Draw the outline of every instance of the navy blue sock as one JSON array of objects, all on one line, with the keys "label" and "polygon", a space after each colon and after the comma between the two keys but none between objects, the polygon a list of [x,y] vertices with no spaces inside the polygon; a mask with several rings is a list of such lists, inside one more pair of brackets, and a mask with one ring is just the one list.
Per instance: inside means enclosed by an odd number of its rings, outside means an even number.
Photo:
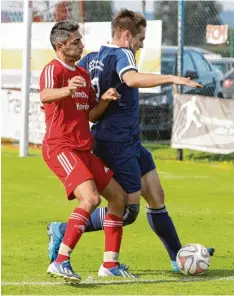
[{"label": "navy blue sock", "polygon": [[91,215],[88,223],[86,227],[85,232],[89,232],[101,230],[103,229],[103,222],[105,217],[107,213],[107,207],[102,207],[100,208],[96,208]]},{"label": "navy blue sock", "polygon": [[[91,215],[88,223],[86,227],[85,232],[89,232],[101,230],[103,229],[103,224],[104,218],[107,212],[107,208],[105,207],[101,207],[103,208],[96,208],[92,214]],[[66,228],[67,223],[62,223],[60,226],[60,231],[63,236],[64,236]]]},{"label": "navy blue sock", "polygon": [[146,210],[148,221],[152,229],[158,236],[164,245],[169,255],[171,260],[175,261],[176,260],[176,256],[178,252],[181,247],[181,244],[179,239],[174,225],[169,215],[168,214],[166,207],[164,206],[163,208],[159,209],[152,209],[146,206]]},{"label": "navy blue sock", "polygon": [[60,231],[62,235],[63,236],[64,236],[67,224],[68,223],[62,223],[60,226]]}]

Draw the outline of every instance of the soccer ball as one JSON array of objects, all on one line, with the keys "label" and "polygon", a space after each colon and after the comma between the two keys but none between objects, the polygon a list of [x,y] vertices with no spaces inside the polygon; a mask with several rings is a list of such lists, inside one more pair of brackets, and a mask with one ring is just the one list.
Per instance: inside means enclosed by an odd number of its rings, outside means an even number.
[{"label": "soccer ball", "polygon": [[177,254],[176,261],[179,268],[182,274],[187,275],[196,275],[204,273],[209,267],[210,263],[210,255],[206,248],[203,246],[199,244],[191,244],[193,243],[185,245],[181,248]]}]

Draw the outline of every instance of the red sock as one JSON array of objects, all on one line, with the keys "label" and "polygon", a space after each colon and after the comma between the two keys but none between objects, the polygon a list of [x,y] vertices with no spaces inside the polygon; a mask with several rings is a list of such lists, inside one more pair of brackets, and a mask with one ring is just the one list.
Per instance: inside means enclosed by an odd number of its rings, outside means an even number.
[{"label": "red sock", "polygon": [[83,209],[81,208],[76,208],[72,214],[70,216],[68,220],[64,237],[60,247],[58,256],[56,260],[56,262],[62,262],[70,259],[70,254],[75,247],[82,235],[85,230],[87,224],[90,216],[90,214]]},{"label": "red sock", "polygon": [[111,268],[119,265],[118,258],[122,239],[123,225],[123,217],[119,217],[115,215],[111,214],[107,214],[105,217],[103,225],[104,226],[105,238],[105,244],[104,263],[104,267],[109,268]]}]

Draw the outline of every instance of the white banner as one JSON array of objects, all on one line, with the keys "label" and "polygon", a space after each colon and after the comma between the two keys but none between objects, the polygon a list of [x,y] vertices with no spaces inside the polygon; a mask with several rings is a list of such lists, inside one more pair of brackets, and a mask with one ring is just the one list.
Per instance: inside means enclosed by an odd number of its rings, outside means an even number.
[{"label": "white banner", "polygon": [[173,109],[174,113],[173,118],[173,124],[171,144],[173,148],[185,148],[220,154],[228,154],[234,152],[234,100],[227,100],[218,98],[177,94],[174,98],[174,105]]},{"label": "white banner", "polygon": [[[20,140],[20,117],[21,95],[21,91],[15,91],[1,90],[1,120],[2,132],[1,137],[16,140]],[[36,144],[41,144],[44,136],[45,128],[44,117],[44,113],[40,109],[40,102],[39,93],[33,93],[30,95],[29,114],[29,142]]]}]

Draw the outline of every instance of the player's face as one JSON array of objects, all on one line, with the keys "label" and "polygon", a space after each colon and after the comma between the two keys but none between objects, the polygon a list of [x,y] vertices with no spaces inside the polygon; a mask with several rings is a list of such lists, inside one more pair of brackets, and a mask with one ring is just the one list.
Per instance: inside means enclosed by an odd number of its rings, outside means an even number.
[{"label": "player's face", "polygon": [[146,29],[145,27],[141,26],[140,29],[139,33],[133,37],[133,35],[130,41],[130,47],[132,50],[134,54],[135,55],[137,51],[141,48],[143,48],[143,44],[145,39]]},{"label": "player's face", "polygon": [[71,60],[76,61],[80,59],[83,51],[84,46],[81,40],[82,39],[82,35],[80,34],[79,30],[76,31],[71,33],[70,36],[70,37],[64,45],[63,43],[62,51],[63,55]]}]

